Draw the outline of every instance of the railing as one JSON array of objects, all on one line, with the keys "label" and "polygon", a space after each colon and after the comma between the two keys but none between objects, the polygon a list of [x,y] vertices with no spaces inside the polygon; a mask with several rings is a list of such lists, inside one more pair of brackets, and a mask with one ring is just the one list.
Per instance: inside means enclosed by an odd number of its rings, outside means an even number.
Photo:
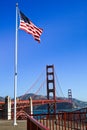
[{"label": "railing", "polygon": [[[51,114],[53,115],[44,114],[32,115],[37,121],[38,119],[38,122],[42,123],[42,124],[51,130],[87,130],[87,117],[86,112],[71,112],[73,113],[69,112],[60,112],[62,113],[58,113],[55,115]],[[33,128],[32,130],[34,130]]]},{"label": "railing", "polygon": [[50,130],[44,126],[42,126],[44,125],[33,118],[29,116],[27,118],[27,130]]}]

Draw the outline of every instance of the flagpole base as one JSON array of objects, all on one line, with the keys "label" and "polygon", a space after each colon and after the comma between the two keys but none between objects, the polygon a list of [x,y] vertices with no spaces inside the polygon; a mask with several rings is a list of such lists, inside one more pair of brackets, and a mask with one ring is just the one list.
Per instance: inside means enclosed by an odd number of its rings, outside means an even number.
[{"label": "flagpole base", "polygon": [[15,122],[13,122],[13,125],[15,126],[19,125]]}]

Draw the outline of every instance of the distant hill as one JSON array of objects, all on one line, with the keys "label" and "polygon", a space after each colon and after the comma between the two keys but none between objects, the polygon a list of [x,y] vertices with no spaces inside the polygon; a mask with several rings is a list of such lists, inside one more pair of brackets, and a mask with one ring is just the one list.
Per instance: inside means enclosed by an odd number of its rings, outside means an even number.
[{"label": "distant hill", "polygon": [[5,101],[5,98],[0,96],[0,101]]},{"label": "distant hill", "polygon": [[21,100],[28,100],[30,97],[34,100],[38,100],[41,99],[39,100],[47,99],[47,97],[46,96],[38,95],[31,93],[27,94],[17,97]]},{"label": "distant hill", "polygon": [[[23,100],[28,100],[31,96],[33,100],[42,100],[47,99],[47,97],[42,95],[35,95],[34,93],[30,93],[28,94],[22,95],[18,97],[18,99]],[[80,108],[87,107],[87,102],[81,101],[77,99],[73,98],[72,100],[73,104],[73,108]],[[63,109],[61,108],[68,109],[72,106],[68,103],[57,103],[57,109]],[[0,96],[0,101],[5,101],[5,98]],[[47,105],[44,105],[44,107],[42,106],[38,106],[38,108],[42,108],[47,107]],[[63,97],[57,97],[57,99],[63,99]]]},{"label": "distant hill", "polygon": [[73,107],[81,108],[86,107],[87,107],[87,102],[78,100],[78,99],[73,98],[72,100],[73,102]]},{"label": "distant hill", "polygon": [[[36,95],[32,93],[28,93],[30,94],[27,94],[23,96],[24,95],[17,97],[21,100],[28,100],[31,96],[33,100],[42,100],[47,99],[47,97],[42,95]],[[87,107],[87,102],[81,101],[77,99],[73,98],[72,100],[73,104],[73,108],[78,108]],[[72,106],[68,103],[57,103],[57,108],[59,108],[62,109],[60,108],[68,109]],[[55,97],[58,99],[63,99],[63,97]],[[42,107],[44,106],[39,106],[39,108],[44,108]],[[45,108],[47,106],[45,105],[44,105]],[[66,99],[67,99],[67,98],[66,97]]]}]

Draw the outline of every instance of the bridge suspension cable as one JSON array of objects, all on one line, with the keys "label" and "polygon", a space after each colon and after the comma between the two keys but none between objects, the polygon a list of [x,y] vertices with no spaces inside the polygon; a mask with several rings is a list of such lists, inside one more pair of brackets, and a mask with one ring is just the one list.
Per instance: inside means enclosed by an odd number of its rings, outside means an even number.
[{"label": "bridge suspension cable", "polygon": [[32,95],[32,99],[34,99],[34,98],[40,90],[44,85],[46,81],[47,80],[44,80],[38,89],[35,93],[33,97]]},{"label": "bridge suspension cable", "polygon": [[28,93],[38,82],[43,75],[44,71],[44,69],[42,72],[36,80],[30,87],[24,94],[21,98],[22,99],[27,95],[25,94],[29,94]]},{"label": "bridge suspension cable", "polygon": [[[56,81],[57,79],[58,88],[59,88],[61,93],[64,98],[65,98],[65,97],[62,90],[59,82],[58,77],[55,70],[54,70]],[[57,93],[59,96],[57,89],[57,87],[55,87]]]}]

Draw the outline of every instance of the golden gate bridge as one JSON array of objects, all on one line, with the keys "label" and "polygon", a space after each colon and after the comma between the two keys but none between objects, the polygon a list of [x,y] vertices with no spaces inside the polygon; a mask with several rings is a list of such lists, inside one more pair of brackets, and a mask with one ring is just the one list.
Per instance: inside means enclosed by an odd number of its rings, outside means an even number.
[{"label": "golden gate bridge", "polygon": [[[31,96],[33,97],[31,98],[35,100],[32,100],[32,102],[33,106],[40,105],[48,104],[47,105],[48,113],[51,114],[51,113],[55,114],[56,112],[56,104],[59,103],[68,103],[72,104],[72,94],[71,89],[68,89],[68,98],[60,98],[58,99],[57,95],[56,97],[56,89],[57,91],[55,81],[55,74],[56,76],[57,78],[57,75],[55,73],[54,66],[55,65],[47,65],[46,68],[46,78],[41,84],[39,88],[36,92],[35,95]],[[25,119],[24,114],[25,113],[29,114],[29,112],[30,103],[29,99],[27,100],[23,100],[26,95],[33,87],[34,89],[35,84],[36,85],[40,78],[42,74],[41,74],[37,80],[35,82],[29,89],[21,98],[17,99],[16,109],[17,111],[17,118],[19,118],[19,117],[23,119],[24,117]],[[45,83],[46,81],[46,83],[47,99],[36,99],[38,100],[34,99],[35,98],[36,94],[38,94],[42,87]],[[14,116],[14,100],[11,100],[11,118],[15,117]],[[2,114],[4,118],[4,110],[5,102],[0,102],[0,110],[1,110],[3,114]],[[62,90],[61,91],[62,93]]]}]

